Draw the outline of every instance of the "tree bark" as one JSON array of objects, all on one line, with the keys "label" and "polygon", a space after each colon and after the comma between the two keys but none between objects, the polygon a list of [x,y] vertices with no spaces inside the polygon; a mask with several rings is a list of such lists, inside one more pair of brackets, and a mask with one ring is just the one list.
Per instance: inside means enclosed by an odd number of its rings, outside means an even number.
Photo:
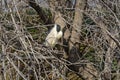
[{"label": "tree bark", "polygon": [[35,9],[35,10],[38,14],[41,20],[46,24],[51,24],[52,22],[51,17],[50,19],[49,15],[45,14],[47,13],[42,9],[43,8],[39,6],[35,1],[36,0],[28,0],[29,5],[34,9]]},{"label": "tree bark", "polygon": [[[71,32],[71,36],[69,42],[69,49],[68,56],[68,60],[73,63],[77,62],[80,58],[80,54],[81,56],[80,51],[79,49],[80,49],[79,45],[80,39],[80,32],[82,24],[83,20],[82,22],[83,16],[83,12],[86,4],[86,0],[76,0],[75,11],[74,19],[73,24],[72,31]],[[72,65],[69,67],[73,70],[78,72],[80,70],[78,68],[80,67],[76,68],[75,69],[75,65]]]}]

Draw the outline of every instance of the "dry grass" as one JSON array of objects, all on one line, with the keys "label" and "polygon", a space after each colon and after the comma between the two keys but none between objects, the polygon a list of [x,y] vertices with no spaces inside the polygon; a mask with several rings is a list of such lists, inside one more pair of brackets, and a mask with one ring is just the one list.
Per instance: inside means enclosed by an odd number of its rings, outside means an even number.
[{"label": "dry grass", "polygon": [[[74,74],[74,72],[70,72],[66,77],[66,73],[68,69],[70,71],[67,66],[69,65],[73,65],[77,64],[80,65],[80,73],[84,75],[84,73],[89,74],[91,74],[95,76],[94,78],[101,80],[106,72],[110,72],[111,76],[110,75],[111,79],[118,80],[120,79],[120,53],[119,55],[120,49],[120,29],[119,12],[114,13],[111,8],[105,4],[101,2],[96,3],[97,7],[96,5],[91,6],[88,1],[88,7],[84,13],[80,10],[85,15],[83,20],[83,24],[81,28],[78,32],[81,38],[79,44],[80,42],[80,52],[82,53],[82,57],[80,57],[79,61],[73,64],[68,61],[64,58],[64,52],[60,47],[59,51],[58,49],[53,49],[49,47],[45,47],[43,44],[46,36],[47,34],[47,30],[46,26],[50,26],[54,24],[47,25],[43,25],[43,23],[39,18],[39,17],[36,12],[23,1],[12,0],[10,3],[9,0],[6,7],[5,4],[0,5],[0,80],[66,80],[66,79],[70,80],[70,78],[73,80],[83,80]],[[65,14],[63,14],[63,18],[64,17],[66,22],[70,27],[70,28],[74,25],[71,23],[73,20],[74,15],[73,17],[74,11],[71,12],[66,10]],[[116,6],[119,10],[119,6],[116,2]],[[98,1],[100,0],[95,0]]]}]

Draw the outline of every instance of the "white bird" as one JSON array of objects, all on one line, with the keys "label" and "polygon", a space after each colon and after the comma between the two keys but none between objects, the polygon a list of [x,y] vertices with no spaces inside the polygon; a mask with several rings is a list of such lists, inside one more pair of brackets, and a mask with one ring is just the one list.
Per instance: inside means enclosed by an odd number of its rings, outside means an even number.
[{"label": "white bird", "polygon": [[53,47],[57,44],[58,40],[62,37],[63,33],[60,26],[61,25],[55,24],[53,28],[52,28],[50,32],[47,36],[45,41],[45,45],[48,46]]}]

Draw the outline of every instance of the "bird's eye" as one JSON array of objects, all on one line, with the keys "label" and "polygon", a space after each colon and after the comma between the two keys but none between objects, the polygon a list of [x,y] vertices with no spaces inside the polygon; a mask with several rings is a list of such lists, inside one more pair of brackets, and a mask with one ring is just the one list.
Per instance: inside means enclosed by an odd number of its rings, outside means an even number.
[{"label": "bird's eye", "polygon": [[57,31],[58,33],[61,29],[60,25],[57,24]]}]

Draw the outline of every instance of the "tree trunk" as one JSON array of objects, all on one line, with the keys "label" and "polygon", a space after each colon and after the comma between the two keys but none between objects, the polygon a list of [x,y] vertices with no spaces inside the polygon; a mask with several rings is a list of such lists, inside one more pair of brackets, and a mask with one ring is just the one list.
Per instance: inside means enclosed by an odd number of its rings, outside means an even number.
[{"label": "tree trunk", "polygon": [[[68,60],[73,63],[77,62],[80,58],[80,54],[81,55],[79,51],[80,47],[79,48],[80,36],[80,32],[82,24],[83,14],[84,9],[86,4],[86,0],[76,0],[75,11],[74,19],[73,24],[71,35],[69,42],[69,49],[68,56]],[[79,72],[79,67],[77,68],[76,69],[75,65],[71,65],[70,68],[75,71]]]}]

